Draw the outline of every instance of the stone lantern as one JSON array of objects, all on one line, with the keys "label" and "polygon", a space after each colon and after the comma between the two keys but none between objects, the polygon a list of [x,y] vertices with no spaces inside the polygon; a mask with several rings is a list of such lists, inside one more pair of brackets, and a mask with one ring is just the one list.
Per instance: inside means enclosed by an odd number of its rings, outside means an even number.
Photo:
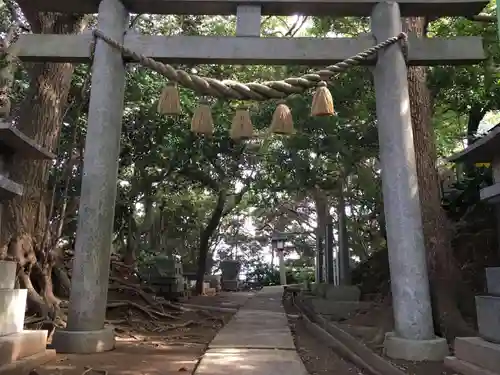
[{"label": "stone lantern", "polygon": [[286,239],[287,239],[285,234],[279,232],[275,232],[272,236],[271,241],[273,251],[278,251],[279,260],[280,280],[280,285],[286,285],[286,271],[284,257],[284,252]]}]

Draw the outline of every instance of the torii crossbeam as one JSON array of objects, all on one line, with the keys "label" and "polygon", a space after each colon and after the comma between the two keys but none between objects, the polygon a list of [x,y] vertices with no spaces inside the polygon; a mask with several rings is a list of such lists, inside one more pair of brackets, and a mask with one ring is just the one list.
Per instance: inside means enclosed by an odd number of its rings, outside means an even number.
[{"label": "torii crossbeam", "polygon": [[[479,13],[489,2],[482,0],[400,0],[396,3],[372,0],[80,0],[36,0],[29,3],[40,11],[83,13],[99,13],[98,26],[101,32],[136,52],[170,63],[287,64],[332,64],[401,33],[401,16],[469,16]],[[421,217],[409,101],[406,61],[400,46],[394,44],[378,53],[376,59],[366,62],[373,65],[383,190],[395,325],[395,332],[387,335],[385,343],[386,354],[396,358],[415,360],[442,359],[448,352],[446,341],[434,335]],[[108,350],[114,346],[113,330],[104,328],[116,187],[125,76],[124,60],[120,52],[99,39],[96,44],[92,73],[92,84],[72,282],[72,287],[67,330],[57,330],[52,343],[58,351],[85,353]],[[295,13],[316,16],[371,16],[372,35],[352,39],[260,38],[261,15],[291,15]],[[203,37],[185,36],[169,37],[138,35],[127,31],[129,13],[226,15],[237,14],[237,37]],[[11,50],[25,61],[89,62],[91,35],[23,35]],[[447,39],[419,39],[412,37],[408,44],[408,64],[420,65],[460,64],[477,62],[485,58],[481,40],[475,37]]]}]

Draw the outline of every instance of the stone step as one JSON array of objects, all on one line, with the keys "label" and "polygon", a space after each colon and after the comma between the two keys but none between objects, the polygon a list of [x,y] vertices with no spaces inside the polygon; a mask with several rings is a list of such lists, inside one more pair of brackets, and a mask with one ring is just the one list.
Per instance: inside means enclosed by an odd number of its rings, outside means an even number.
[{"label": "stone step", "polygon": [[491,342],[500,343],[500,297],[496,296],[476,296],[476,306],[479,335],[486,340]]},{"label": "stone step", "polygon": [[17,267],[17,263],[10,261],[0,261],[0,289],[14,289],[16,279]]},{"label": "stone step", "polygon": [[0,337],[0,366],[6,365],[16,361],[45,351],[46,350],[47,330],[27,330],[20,332]]},{"label": "stone step", "polygon": [[446,357],[444,361],[445,366],[460,374],[465,375],[500,375],[499,373],[490,371],[477,366],[465,361],[459,359],[455,357]]},{"label": "stone step", "polygon": [[500,345],[489,342],[477,337],[460,337],[455,339],[455,356],[459,359],[470,363],[491,371],[500,371]]},{"label": "stone step", "polygon": [[0,366],[0,375],[17,375],[30,374],[33,369],[52,361],[56,359],[56,354],[55,350],[45,350],[41,352],[24,358],[12,363],[6,365]]},{"label": "stone step", "polygon": [[500,296],[500,267],[489,267],[484,270],[486,270],[486,274],[487,288],[488,294],[499,296]]},{"label": "stone step", "polygon": [[3,312],[0,316],[0,336],[3,336],[23,331],[27,293],[27,289],[0,289],[0,312]]}]

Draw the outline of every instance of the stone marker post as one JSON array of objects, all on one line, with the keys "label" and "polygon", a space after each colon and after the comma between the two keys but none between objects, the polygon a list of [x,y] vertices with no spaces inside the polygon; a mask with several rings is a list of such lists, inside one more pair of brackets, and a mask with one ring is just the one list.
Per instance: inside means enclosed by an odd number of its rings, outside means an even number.
[{"label": "stone marker post", "polygon": [[[445,339],[436,339],[434,333],[420,207],[409,99],[406,62],[400,45],[395,44],[378,53],[377,63],[374,70],[374,80],[376,92],[376,105],[382,175],[382,184],[386,222],[395,328],[395,332],[386,335],[384,346],[387,356],[409,360],[441,360],[447,355],[448,347]],[[402,32],[401,16],[398,4],[393,2],[383,2],[374,6],[371,18],[373,34],[379,42]]]},{"label": "stone marker post", "polygon": [[281,285],[285,285],[287,284],[286,275],[286,270],[284,254],[284,249],[278,249],[279,261],[280,284]]},{"label": "stone marker post", "polygon": [[[72,284],[67,329],[56,331],[52,342],[58,352],[87,353],[106,351],[114,348],[114,333],[112,328],[104,328],[109,278],[109,270],[116,192],[125,78],[125,67],[121,53],[99,39],[96,46],[92,70],[91,93],[84,160],[83,174],[72,278]],[[99,5],[98,26],[105,34],[119,41],[123,41],[124,33],[128,26],[128,13],[120,0],[102,0]]]}]

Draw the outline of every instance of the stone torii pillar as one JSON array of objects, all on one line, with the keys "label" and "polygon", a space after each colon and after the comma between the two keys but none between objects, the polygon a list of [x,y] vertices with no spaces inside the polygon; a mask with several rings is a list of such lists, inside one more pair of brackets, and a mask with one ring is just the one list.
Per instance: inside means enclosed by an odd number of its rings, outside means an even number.
[{"label": "stone torii pillar", "polygon": [[[53,346],[59,352],[82,353],[90,353],[111,350],[115,346],[114,328],[104,328],[109,280],[109,267],[111,248],[116,194],[125,79],[125,67],[121,54],[99,39],[96,45],[92,73],[91,90],[80,202],[73,267],[69,308],[68,323],[65,330],[56,330],[53,339]],[[128,13],[120,0],[102,0],[99,6],[98,27],[118,40],[123,40],[124,34],[128,26]]]},{"label": "stone torii pillar", "polygon": [[[382,185],[386,223],[395,331],[386,335],[384,346],[386,354],[391,357],[409,360],[442,360],[448,353],[448,346],[445,338],[437,338],[434,333],[422,224],[410,109],[406,63],[401,47],[397,45],[393,45],[379,53],[374,72],[374,80],[376,92],[376,107],[382,175]],[[377,40],[381,41],[392,35],[398,35],[402,30],[401,17],[399,5],[393,2],[382,2],[374,6],[371,18],[372,30]]]}]

